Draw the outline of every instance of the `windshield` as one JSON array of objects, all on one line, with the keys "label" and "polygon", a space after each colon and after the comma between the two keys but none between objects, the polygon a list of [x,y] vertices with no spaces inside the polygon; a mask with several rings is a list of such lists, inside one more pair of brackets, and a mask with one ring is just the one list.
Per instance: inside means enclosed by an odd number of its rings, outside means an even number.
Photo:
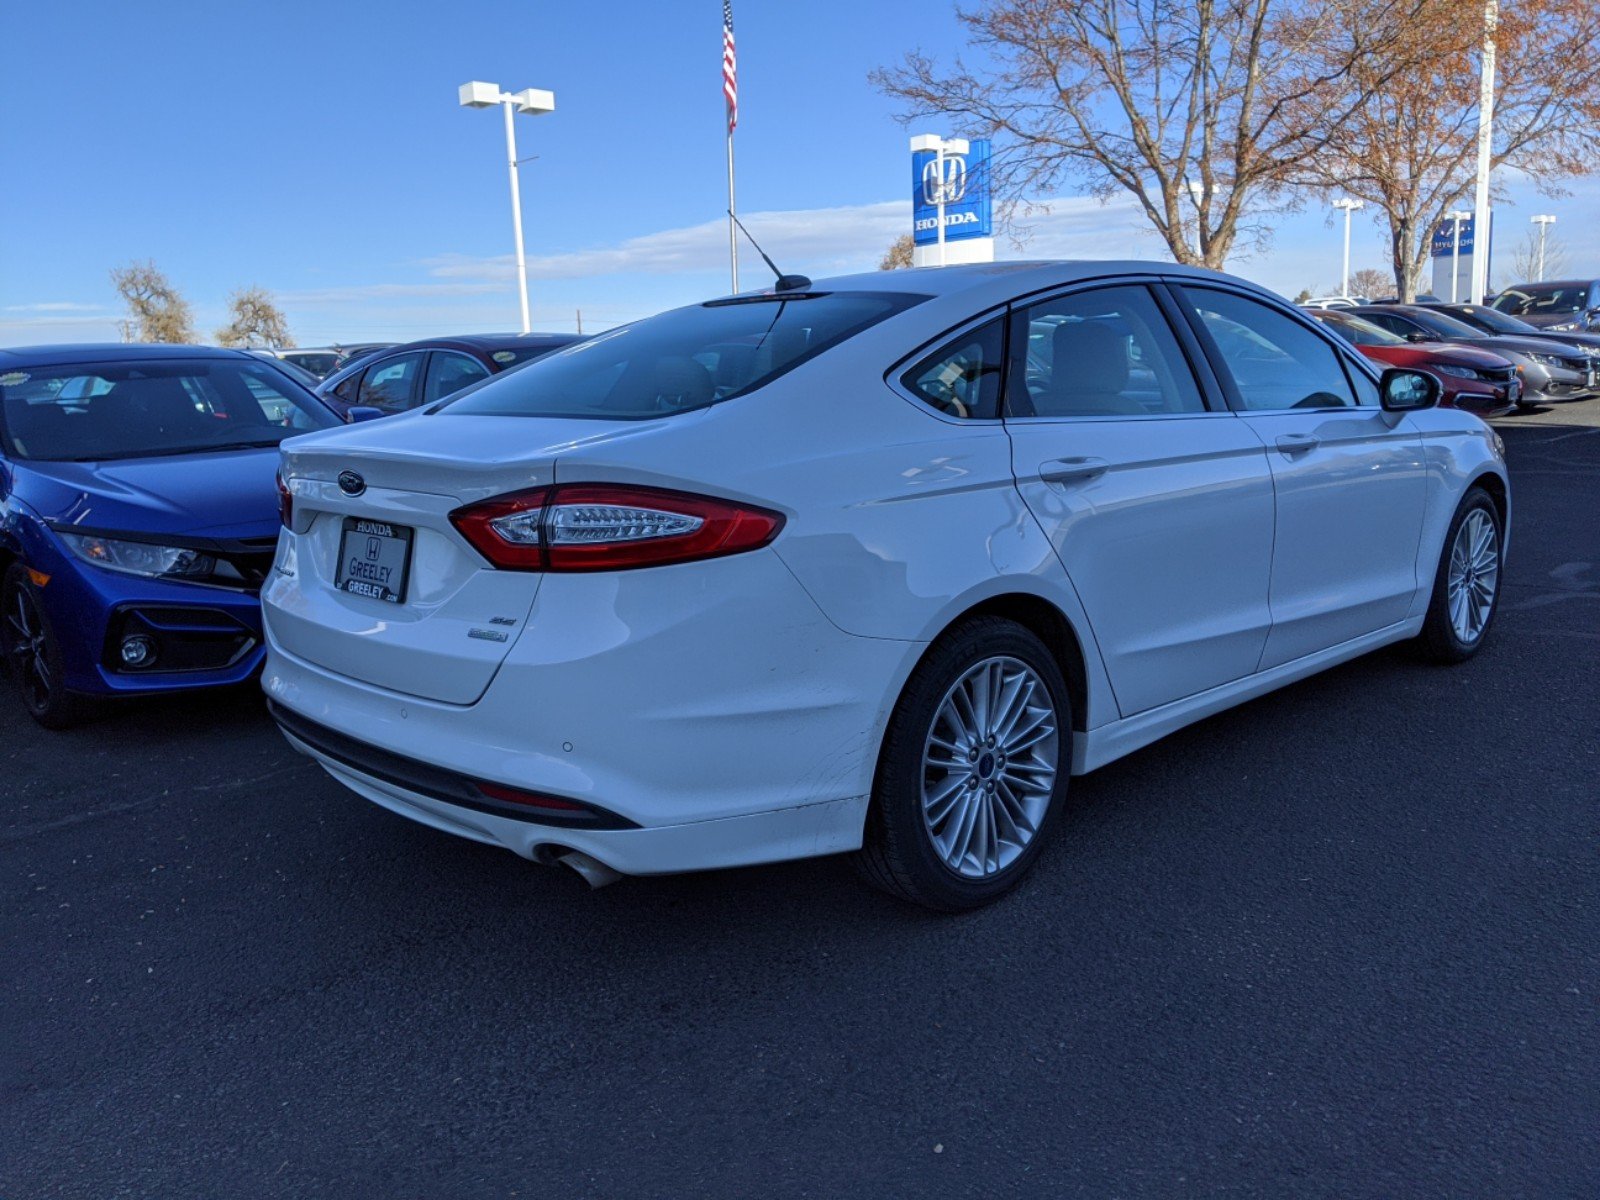
[{"label": "windshield", "polygon": [[1484,331],[1455,318],[1433,310],[1409,308],[1401,310],[1404,316],[1435,335],[1448,339],[1464,340],[1473,340],[1482,337]]},{"label": "windshield", "polygon": [[1527,284],[1508,290],[1494,299],[1493,306],[1497,309],[1517,316],[1574,313],[1583,311],[1587,304],[1589,287],[1586,283],[1558,284]]},{"label": "windshield", "polygon": [[1317,314],[1318,318],[1356,345],[1383,346],[1406,345],[1404,339],[1360,317],[1330,311]]},{"label": "windshield", "polygon": [[95,461],[275,445],[287,436],[337,425],[338,419],[276,366],[264,362],[222,359],[165,359],[26,368],[0,373],[0,433],[9,452],[17,458],[64,461]]},{"label": "windshield", "polygon": [[479,385],[446,404],[450,414],[468,414],[639,420],[696,410],[752,391],[812,357],[927,297],[900,293],[864,292],[745,297],[674,310],[597,336]]},{"label": "windshield", "polygon": [[1483,330],[1506,334],[1518,334],[1539,333],[1537,329],[1526,322],[1490,307],[1463,307],[1450,310],[1451,315]]}]

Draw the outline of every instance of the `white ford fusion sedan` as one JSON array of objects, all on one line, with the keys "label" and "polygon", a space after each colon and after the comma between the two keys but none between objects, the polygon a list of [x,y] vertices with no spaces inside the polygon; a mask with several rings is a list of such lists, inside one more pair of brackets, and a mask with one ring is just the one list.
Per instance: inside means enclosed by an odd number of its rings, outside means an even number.
[{"label": "white ford fusion sedan", "polygon": [[405,416],[289,440],[282,455],[283,535],[264,601],[270,709],[292,743],[356,793],[421,823],[575,869],[592,881],[853,851],[870,881],[928,907],[957,910],[994,899],[1028,871],[1077,776],[1203,717],[1389,643],[1411,639],[1436,660],[1462,661],[1482,646],[1496,609],[1510,513],[1501,441],[1473,415],[1435,407],[1438,381],[1414,371],[1384,372],[1280,298],[1220,274],[1144,263],[1008,263],[876,273],[709,301],[622,327]]}]

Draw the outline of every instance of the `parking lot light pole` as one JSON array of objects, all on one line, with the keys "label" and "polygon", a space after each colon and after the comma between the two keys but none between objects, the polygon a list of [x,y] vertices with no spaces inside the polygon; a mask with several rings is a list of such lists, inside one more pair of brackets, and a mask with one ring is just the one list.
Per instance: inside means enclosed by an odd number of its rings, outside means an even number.
[{"label": "parking lot light pole", "polygon": [[[1450,301],[1453,305],[1458,302],[1459,277],[1460,235],[1462,222],[1473,218],[1474,213],[1463,211],[1451,211],[1446,214],[1446,219],[1453,222],[1452,272],[1451,276]],[[1475,263],[1478,249],[1476,226],[1474,247]]]},{"label": "parking lot light pole", "polygon": [[1488,289],[1488,263],[1491,237],[1490,182],[1492,162],[1494,91],[1496,72],[1496,39],[1500,0],[1485,0],[1483,41],[1480,59],[1480,87],[1478,113],[1477,167],[1475,188],[1473,267],[1469,303],[1483,305]]},{"label": "parking lot light pole", "polygon": [[518,170],[521,160],[517,159],[513,118],[514,112],[535,115],[555,111],[554,92],[530,88],[516,93],[503,93],[497,84],[473,81],[459,87],[459,102],[463,107],[486,108],[498,103],[503,107],[515,244],[516,265],[521,311],[522,333],[531,332],[531,322],[522,223]]},{"label": "parking lot light pole", "polygon": [[1333,207],[1344,211],[1344,228],[1342,270],[1340,296],[1349,297],[1351,229],[1351,216],[1353,212],[1365,206],[1363,201],[1350,197],[1343,197],[1333,201]]},{"label": "parking lot light pole", "polygon": [[910,147],[913,153],[932,151],[935,155],[934,198],[936,210],[938,266],[946,265],[945,207],[949,194],[944,164],[946,155],[964,156],[969,153],[969,144],[966,139],[954,138],[946,139],[937,135],[927,134],[914,136],[911,140]]},{"label": "parking lot light pole", "polygon": [[1539,226],[1539,231],[1535,279],[1538,283],[1543,281],[1546,267],[1546,234],[1549,225],[1554,224],[1557,218],[1553,215],[1536,215],[1531,218],[1533,223]]}]

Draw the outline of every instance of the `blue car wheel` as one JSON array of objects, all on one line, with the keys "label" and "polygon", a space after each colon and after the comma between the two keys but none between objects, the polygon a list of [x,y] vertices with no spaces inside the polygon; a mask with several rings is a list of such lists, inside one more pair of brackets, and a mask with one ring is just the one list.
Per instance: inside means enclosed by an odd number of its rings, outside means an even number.
[{"label": "blue car wheel", "polygon": [[19,686],[21,697],[31,716],[47,729],[64,729],[79,722],[88,714],[87,699],[66,690],[59,646],[43,610],[36,590],[23,563],[13,563],[6,571],[0,593],[0,633],[6,661]]}]

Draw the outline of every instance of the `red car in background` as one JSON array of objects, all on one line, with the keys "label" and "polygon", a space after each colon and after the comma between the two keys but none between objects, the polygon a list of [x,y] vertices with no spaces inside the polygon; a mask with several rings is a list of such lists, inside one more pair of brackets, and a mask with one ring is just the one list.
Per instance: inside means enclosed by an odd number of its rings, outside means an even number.
[{"label": "red car in background", "polygon": [[1469,411],[1483,418],[1502,416],[1517,408],[1522,398],[1522,385],[1513,362],[1493,352],[1451,343],[1412,343],[1362,318],[1337,310],[1311,310],[1310,315],[1330,326],[1366,356],[1384,365],[1425,370],[1437,376],[1444,388],[1439,404]]}]

